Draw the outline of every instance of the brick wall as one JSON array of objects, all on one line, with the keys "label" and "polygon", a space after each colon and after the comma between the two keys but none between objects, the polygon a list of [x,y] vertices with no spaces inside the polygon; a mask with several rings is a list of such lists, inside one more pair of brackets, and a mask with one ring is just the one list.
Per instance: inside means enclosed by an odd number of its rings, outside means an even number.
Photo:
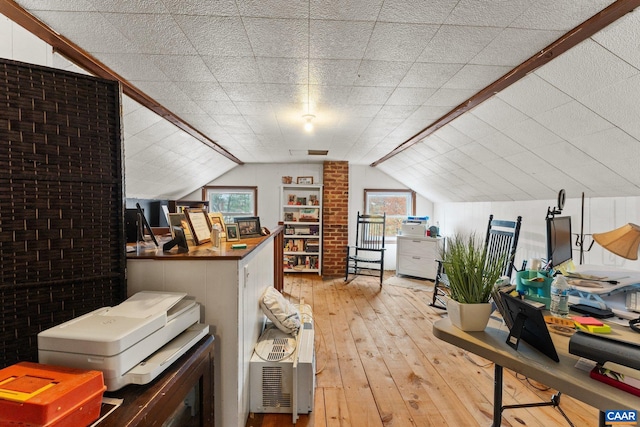
[{"label": "brick wall", "polygon": [[345,275],[345,262],[346,246],[348,242],[348,201],[349,179],[349,164],[345,161],[328,161],[323,164],[323,182],[324,186],[323,201],[323,255],[322,276],[327,277],[338,277]]}]

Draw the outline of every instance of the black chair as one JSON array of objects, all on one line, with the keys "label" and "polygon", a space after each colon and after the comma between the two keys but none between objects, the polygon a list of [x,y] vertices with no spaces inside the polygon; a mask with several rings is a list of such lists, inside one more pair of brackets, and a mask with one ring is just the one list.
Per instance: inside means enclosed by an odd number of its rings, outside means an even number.
[{"label": "black chair", "polygon": [[[519,237],[522,217],[518,216],[516,221],[498,220],[494,220],[491,214],[488,223],[487,232],[485,240],[485,247],[487,251],[487,258],[486,262],[493,264],[504,259],[504,263],[502,274],[510,277],[513,271],[514,267],[513,263]],[[441,309],[446,309],[446,304],[444,299],[448,294],[447,288],[448,283],[443,263],[443,260],[435,260],[438,264],[436,276],[434,283],[434,288],[431,306]]]},{"label": "black chair", "polygon": [[380,283],[382,287],[384,268],[385,240],[385,228],[386,214],[380,215],[361,215],[358,211],[355,245],[350,245],[346,247],[346,268],[345,281],[347,281],[350,273],[356,275],[379,275]]}]

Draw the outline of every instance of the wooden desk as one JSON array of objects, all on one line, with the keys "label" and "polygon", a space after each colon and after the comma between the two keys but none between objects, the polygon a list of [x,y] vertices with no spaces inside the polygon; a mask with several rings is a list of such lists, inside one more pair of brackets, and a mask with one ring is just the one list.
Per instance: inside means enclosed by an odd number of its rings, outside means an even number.
[{"label": "wooden desk", "polygon": [[[114,392],[106,392],[105,396],[124,400],[122,405],[98,424],[98,427],[132,427],[136,426],[161,425],[170,420],[182,426],[191,425],[206,427],[214,425],[214,403],[213,394],[214,382],[213,371],[214,357],[213,353],[214,345],[214,340],[212,336],[208,335],[180,358],[154,381],[146,385],[130,385]],[[195,388],[196,393],[195,404],[199,417],[192,417],[183,402],[186,396]],[[188,421],[180,416],[188,418]]]},{"label": "wooden desk", "polygon": [[[584,402],[600,410],[600,425],[604,426],[604,410],[633,409],[640,410],[640,399],[629,393],[590,378],[589,373],[575,367],[579,357],[568,352],[568,337],[552,333],[551,336],[560,359],[558,364],[535,350],[525,342],[521,342],[517,352],[505,343],[509,331],[502,322],[492,318],[484,332],[465,332],[452,325],[447,317],[435,322],[433,326],[433,334],[438,338],[494,362],[495,366],[494,381],[494,399],[493,426],[497,427],[501,424],[502,404],[502,380],[503,368],[510,369]],[[634,333],[623,327],[612,325],[611,337],[622,336]]]}]

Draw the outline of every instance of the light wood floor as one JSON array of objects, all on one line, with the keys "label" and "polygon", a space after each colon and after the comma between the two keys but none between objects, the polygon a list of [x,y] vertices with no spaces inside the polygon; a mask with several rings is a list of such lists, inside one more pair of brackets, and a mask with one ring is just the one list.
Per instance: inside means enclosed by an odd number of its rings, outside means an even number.
[{"label": "light wood floor", "polygon": [[[285,275],[284,295],[296,303],[302,300],[313,307],[314,324],[316,337],[317,383],[313,413],[301,415],[296,427],[361,427],[490,426],[492,421],[493,364],[481,358],[435,338],[432,334],[432,324],[445,313],[430,306],[432,282],[398,277],[390,273],[381,289],[376,278],[359,276],[347,284],[343,279],[325,280],[315,275],[291,275]],[[545,386],[528,380],[505,369],[503,400],[504,405],[548,401],[556,390],[546,390]],[[558,410],[551,407],[506,410],[503,414],[502,426],[569,426]],[[563,394],[560,406],[577,427],[598,426],[598,410]],[[292,426],[291,414],[251,414],[246,427],[276,427]]]}]

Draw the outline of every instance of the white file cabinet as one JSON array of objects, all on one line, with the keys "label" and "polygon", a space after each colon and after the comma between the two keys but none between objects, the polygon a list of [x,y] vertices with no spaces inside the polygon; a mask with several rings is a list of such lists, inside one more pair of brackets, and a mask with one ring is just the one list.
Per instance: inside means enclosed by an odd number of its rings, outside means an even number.
[{"label": "white file cabinet", "polygon": [[396,273],[402,275],[407,275],[434,280],[437,272],[437,264],[435,260],[440,258],[440,249],[444,243],[444,237],[433,238],[431,237],[409,236],[398,235],[397,238],[397,252]]}]

